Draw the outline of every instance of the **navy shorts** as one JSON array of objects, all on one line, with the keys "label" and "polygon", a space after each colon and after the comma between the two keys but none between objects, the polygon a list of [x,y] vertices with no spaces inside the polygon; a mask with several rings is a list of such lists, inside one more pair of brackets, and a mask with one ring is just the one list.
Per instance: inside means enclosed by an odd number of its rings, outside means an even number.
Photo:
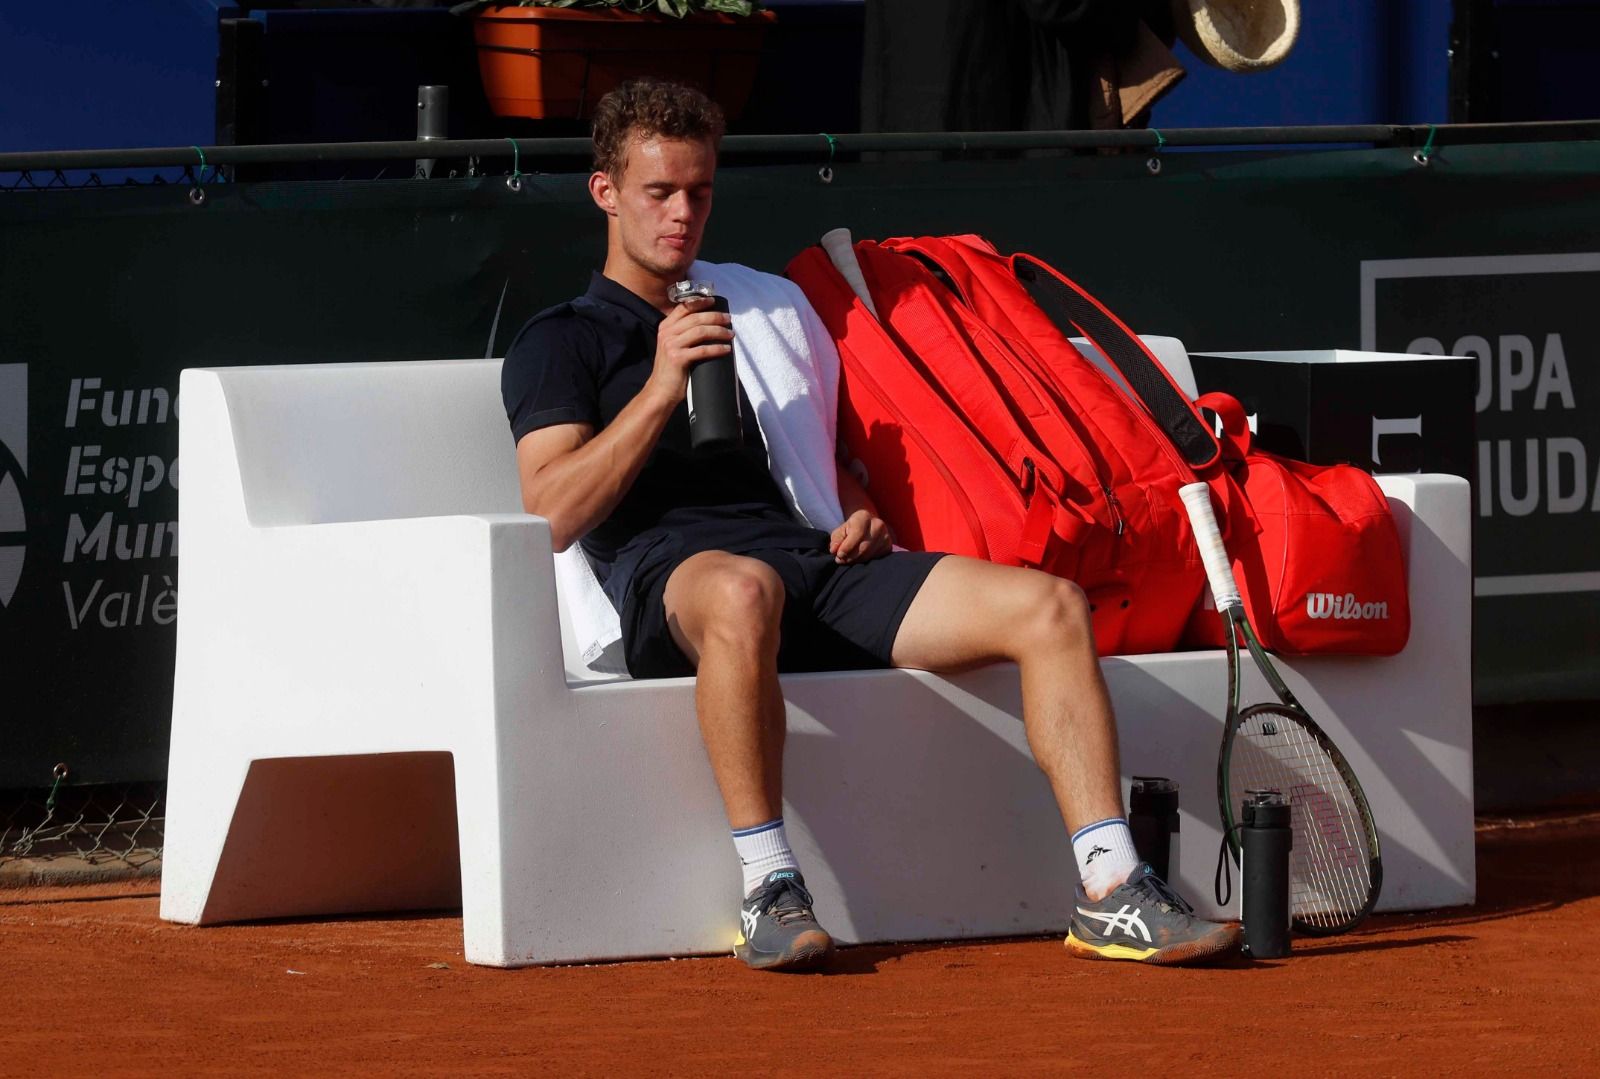
[{"label": "navy shorts", "polygon": [[[799,550],[766,548],[741,552],[741,556],[756,559],[776,571],[786,590],[778,665],[781,672],[871,669],[891,667],[891,650],[904,615],[942,553],[896,552],[868,561],[840,566],[826,549]],[[624,652],[629,672],[636,678],[689,676],[695,669],[673,640],[665,618],[664,593],[669,575],[685,559],[679,558],[653,568],[632,581],[622,616]]]}]

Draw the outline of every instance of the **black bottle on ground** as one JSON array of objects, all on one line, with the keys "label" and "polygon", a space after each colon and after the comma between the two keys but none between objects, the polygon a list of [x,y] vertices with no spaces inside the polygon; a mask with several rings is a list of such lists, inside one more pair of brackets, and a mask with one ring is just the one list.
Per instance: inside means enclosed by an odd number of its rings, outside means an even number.
[{"label": "black bottle on ground", "polygon": [[1241,873],[1241,920],[1243,924],[1245,953],[1257,959],[1280,958],[1290,954],[1289,859],[1292,843],[1291,808],[1277,790],[1248,791],[1241,809],[1240,841],[1242,850]]},{"label": "black bottle on ground", "polygon": [[1174,841],[1179,829],[1178,785],[1175,781],[1161,777],[1134,776],[1130,792],[1128,821],[1135,848],[1141,858],[1150,864],[1156,875],[1165,881],[1171,882],[1176,874]]}]

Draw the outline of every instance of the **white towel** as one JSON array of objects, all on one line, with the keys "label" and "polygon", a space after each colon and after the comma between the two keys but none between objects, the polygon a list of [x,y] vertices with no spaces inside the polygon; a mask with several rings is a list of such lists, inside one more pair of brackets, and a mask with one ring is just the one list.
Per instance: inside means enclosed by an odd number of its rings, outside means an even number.
[{"label": "white towel", "polygon": [[[718,294],[728,298],[735,336],[734,353],[738,374],[769,452],[769,468],[797,519],[815,528],[830,532],[844,520],[838,497],[835,455],[840,360],[835,344],[799,287],[789,280],[739,265],[696,262],[690,267],[690,278],[711,281]],[[555,557],[557,590],[585,666],[600,673],[625,673],[620,646],[620,620],[577,543]]]}]

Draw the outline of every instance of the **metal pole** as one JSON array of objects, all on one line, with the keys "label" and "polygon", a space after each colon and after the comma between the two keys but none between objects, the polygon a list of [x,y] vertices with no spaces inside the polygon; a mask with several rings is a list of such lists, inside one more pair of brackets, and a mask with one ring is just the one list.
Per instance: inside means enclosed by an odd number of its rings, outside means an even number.
[{"label": "metal pole", "polygon": [[[831,138],[823,135],[730,135],[722,144],[723,157],[751,154],[787,155],[824,160],[832,153],[905,150],[962,152],[988,150],[1199,147],[1365,144],[1380,147],[1416,147],[1432,136],[1442,145],[1575,140],[1600,141],[1600,120],[1451,125],[1384,125],[1170,129],[1157,134],[1154,130],[841,134]],[[284,144],[203,147],[206,161],[215,165],[416,159],[421,149],[417,140],[379,142]],[[0,153],[0,171],[180,166],[198,161],[194,147],[140,148]],[[588,138],[518,139],[521,160],[587,158],[593,150]],[[511,157],[508,139],[437,140],[426,149],[443,157]]]},{"label": "metal pole", "polygon": [[[420,85],[417,89],[417,109],[416,132],[418,141],[448,140],[449,87],[442,85]],[[416,174],[418,178],[431,179],[438,158],[423,158],[416,161]]]}]

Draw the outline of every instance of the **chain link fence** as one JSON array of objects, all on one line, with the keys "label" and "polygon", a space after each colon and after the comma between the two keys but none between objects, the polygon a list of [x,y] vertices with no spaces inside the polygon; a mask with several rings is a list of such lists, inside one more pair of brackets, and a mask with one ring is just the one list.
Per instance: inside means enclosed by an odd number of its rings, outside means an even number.
[{"label": "chain link fence", "polygon": [[0,792],[0,885],[56,883],[155,875],[159,872],[164,836],[165,784],[152,782],[75,786],[64,786],[60,774],[51,788]]},{"label": "chain link fence", "polygon": [[134,170],[115,170],[104,176],[98,171],[52,169],[38,170],[22,170],[0,174],[0,193],[11,191],[34,191],[151,186],[185,186],[191,188],[227,181],[223,171],[213,167],[197,169],[192,165],[178,171]]}]

